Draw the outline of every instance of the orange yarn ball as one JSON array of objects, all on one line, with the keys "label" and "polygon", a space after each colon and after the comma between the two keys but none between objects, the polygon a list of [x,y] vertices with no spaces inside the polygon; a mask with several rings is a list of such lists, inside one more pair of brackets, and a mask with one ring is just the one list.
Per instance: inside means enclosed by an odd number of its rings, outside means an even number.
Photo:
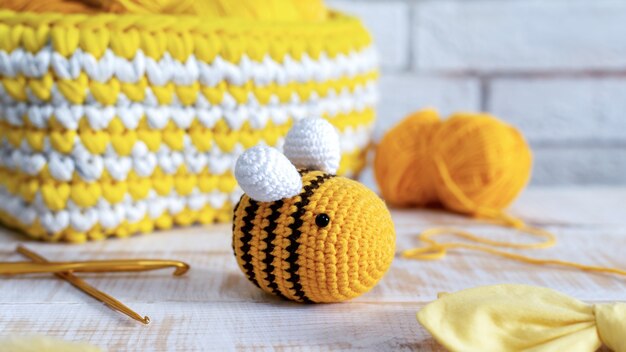
[{"label": "orange yarn ball", "polygon": [[424,110],[410,115],[387,133],[378,146],[374,163],[375,176],[385,201],[397,206],[417,206],[440,205],[451,210],[477,216],[495,217],[518,196],[530,178],[532,163],[531,151],[522,134],[515,128],[487,114],[459,113],[442,122],[435,110]]}]

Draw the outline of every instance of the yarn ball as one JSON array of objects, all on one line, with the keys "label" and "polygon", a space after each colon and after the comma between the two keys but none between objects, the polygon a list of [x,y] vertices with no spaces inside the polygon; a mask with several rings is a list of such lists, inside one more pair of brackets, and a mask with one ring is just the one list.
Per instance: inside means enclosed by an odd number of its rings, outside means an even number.
[{"label": "yarn ball", "polygon": [[438,205],[454,211],[475,216],[495,217],[514,200],[526,185],[531,175],[532,161],[531,151],[521,132],[491,115],[479,113],[458,113],[442,121],[435,110],[426,110],[413,113],[385,134],[377,149],[374,164],[375,176],[384,199],[392,205],[405,207]]},{"label": "yarn ball", "polygon": [[395,231],[391,216],[384,203],[375,193],[356,181],[319,171],[301,170],[303,190],[296,196],[271,202],[258,202],[244,194],[235,209],[233,229],[233,248],[240,268],[249,280],[264,291],[293,301],[310,303],[337,302],[357,297],[374,287],[391,265],[395,250]]}]

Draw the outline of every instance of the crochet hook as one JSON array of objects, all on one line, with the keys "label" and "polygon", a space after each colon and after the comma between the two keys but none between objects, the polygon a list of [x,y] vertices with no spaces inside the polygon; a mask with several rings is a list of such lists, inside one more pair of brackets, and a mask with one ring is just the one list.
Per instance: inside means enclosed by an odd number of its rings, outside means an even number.
[{"label": "crochet hook", "polygon": [[164,260],[138,259],[136,260],[110,260],[94,261],[60,262],[32,263],[34,262],[20,262],[0,263],[0,275],[28,274],[43,273],[72,272],[134,272],[155,270],[172,267],[175,267],[174,276],[180,276],[186,273],[189,269],[189,265],[180,261]]},{"label": "crochet hook", "polygon": [[[120,312],[144,324],[149,324],[150,319],[147,315],[143,317],[113,297],[97,289],[78,277],[69,272],[58,272],[54,275],[68,282],[85,293],[102,302],[111,308]],[[47,263],[48,261],[40,255],[22,246],[17,246],[17,252],[37,263]]]}]

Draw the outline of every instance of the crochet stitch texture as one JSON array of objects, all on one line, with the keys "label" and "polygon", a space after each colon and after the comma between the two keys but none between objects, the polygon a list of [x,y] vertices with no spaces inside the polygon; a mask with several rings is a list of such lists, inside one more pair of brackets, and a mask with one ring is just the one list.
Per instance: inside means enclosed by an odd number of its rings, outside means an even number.
[{"label": "crochet stitch texture", "polygon": [[205,21],[194,16],[24,13],[0,10],[0,220],[36,238],[51,241],[83,241],[190,224],[229,220],[233,205],[241,195],[233,175],[234,163],[243,150],[259,144],[280,147],[293,121],[312,116],[323,116],[340,131],[342,159],[338,174],[353,175],[362,168],[374,117],[376,60],[369,35],[358,20],[332,12],[327,20],[319,23],[273,23],[230,20]]},{"label": "crochet stitch texture", "polygon": [[295,166],[305,169],[317,169],[329,173],[336,173],[339,166],[341,155],[339,138],[332,125],[321,119],[304,119],[293,126],[289,131],[283,147],[284,154]]},{"label": "crochet stitch texture", "polygon": [[[247,150],[237,161],[236,177],[245,192],[235,209],[233,224],[233,249],[240,267],[250,281],[266,292],[298,302],[337,302],[357,297],[375,286],[390,266],[394,256],[395,244],[395,231],[391,216],[384,203],[376,194],[358,182],[318,170],[329,166],[325,160],[313,160],[320,155],[320,141],[337,139],[337,134],[331,124],[321,119],[297,121],[284,142],[300,152],[292,159],[269,147],[258,147]],[[330,160],[338,159],[339,148],[329,148],[322,154]],[[317,171],[296,168],[302,160]],[[301,185],[293,193],[293,184]]]},{"label": "crochet stitch texture", "polygon": [[[395,231],[391,217],[383,201],[370,190],[356,181],[318,171],[301,170],[303,185],[302,191],[294,197],[270,202],[257,202],[245,194],[235,209],[233,231],[233,247],[239,266],[251,282],[266,292],[295,301],[310,303],[338,302],[357,297],[374,287],[391,265],[395,249]],[[331,219],[327,226],[319,227],[315,219],[321,214],[325,214]]]}]

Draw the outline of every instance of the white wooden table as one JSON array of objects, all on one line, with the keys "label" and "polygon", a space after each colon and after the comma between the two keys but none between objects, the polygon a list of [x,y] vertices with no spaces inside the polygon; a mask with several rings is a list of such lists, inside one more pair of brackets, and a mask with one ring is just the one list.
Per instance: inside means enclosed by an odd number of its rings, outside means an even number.
[{"label": "white wooden table", "polygon": [[[230,247],[230,224],[157,233],[150,235],[78,245],[36,243],[5,230],[0,235],[0,261],[24,260],[13,251],[19,242],[53,260],[76,260],[145,257],[178,259],[191,263],[192,269],[185,277],[174,278],[169,271],[134,274],[94,274],[81,276],[95,286],[119,299],[142,314],[150,316],[153,322],[147,327],[111,310],[62,281],[49,275],[0,278],[0,337],[19,335],[46,335],[71,340],[84,340],[110,351],[283,350],[337,350],[360,349],[385,351],[396,350],[443,350],[416,321],[415,313],[441,291],[451,292],[470,287],[501,283],[525,283],[550,287],[589,302],[626,300],[626,279],[607,275],[593,275],[556,267],[538,267],[471,252],[453,252],[444,261],[418,262],[396,258],[389,272],[379,285],[366,295],[347,303],[323,305],[303,305],[283,301],[264,294],[248,282],[237,266]],[[626,268],[626,188],[549,189],[535,188],[527,191],[510,210],[513,214],[558,234],[560,241],[556,248],[527,254]],[[516,238],[510,230],[495,228],[463,217],[435,211],[393,211],[398,233],[397,251],[418,245],[413,234],[436,225],[456,225],[475,232],[501,238]]]}]

